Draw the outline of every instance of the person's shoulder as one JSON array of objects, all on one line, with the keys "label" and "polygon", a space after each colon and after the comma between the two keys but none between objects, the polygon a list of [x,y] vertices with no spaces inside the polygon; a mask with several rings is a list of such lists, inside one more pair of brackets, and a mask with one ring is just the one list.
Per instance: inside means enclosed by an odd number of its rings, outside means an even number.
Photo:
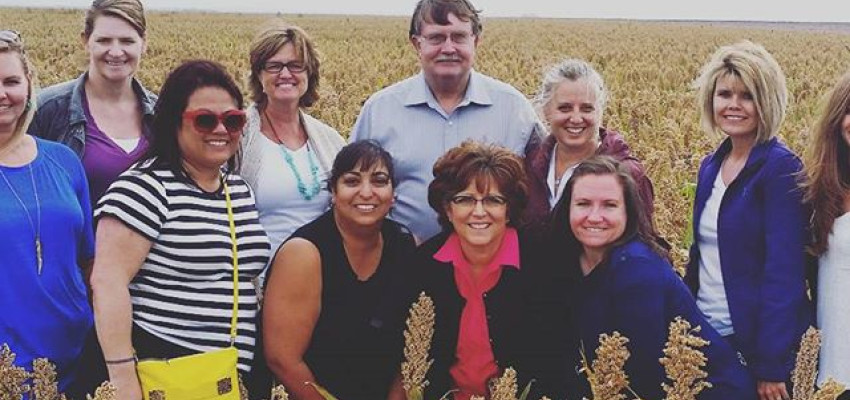
[{"label": "person's shoulder", "polygon": [[35,136],[31,136],[35,141],[38,151],[42,152],[47,161],[73,176],[78,175],[84,175],[82,163],[79,158],[70,148],[63,144],[40,138]]},{"label": "person's shoulder", "polygon": [[70,148],[63,144],[38,137],[32,136],[36,143],[40,151],[43,151],[53,157],[64,162],[73,162],[80,163],[79,159],[75,153]]},{"label": "person's shoulder", "polygon": [[770,140],[767,144],[767,162],[770,163],[788,164],[796,166],[801,163],[800,157],[789,148],[783,141],[778,138]]},{"label": "person's shoulder", "polygon": [[443,232],[427,240],[419,245],[416,252],[419,257],[424,258],[432,259],[434,254],[436,254],[449,238],[450,234],[451,233]]},{"label": "person's shoulder", "polygon": [[385,218],[383,227],[384,231],[389,233],[399,240],[412,243],[415,247],[415,241],[412,233],[409,228],[405,225],[399,222],[389,218]]},{"label": "person's shoulder", "polygon": [[610,260],[613,269],[622,273],[627,273],[631,276],[642,281],[656,281],[660,282],[670,277],[675,273],[669,262],[653,250],[649,245],[638,239],[634,239],[619,246],[612,250]]},{"label": "person's shoulder", "polygon": [[42,89],[37,95],[37,100],[39,104],[39,109],[58,105],[60,103],[65,103],[69,102],[74,89],[81,78],[75,79],[53,85]]},{"label": "person's shoulder", "polygon": [[486,87],[490,95],[495,95],[522,101],[527,103],[528,101],[527,97],[523,94],[515,87],[508,83],[473,70],[472,75],[472,79],[475,79]]},{"label": "person's shoulder", "polygon": [[311,126],[315,131],[315,132],[328,138],[332,140],[337,139],[344,141],[338,130],[323,121],[316,118],[305,112],[304,111],[303,116],[305,123]]},{"label": "person's shoulder", "polygon": [[404,100],[404,98],[415,84],[417,79],[421,79],[418,73],[402,80],[380,89],[371,95],[365,102],[364,107],[367,105],[387,103],[388,102],[401,104]]}]

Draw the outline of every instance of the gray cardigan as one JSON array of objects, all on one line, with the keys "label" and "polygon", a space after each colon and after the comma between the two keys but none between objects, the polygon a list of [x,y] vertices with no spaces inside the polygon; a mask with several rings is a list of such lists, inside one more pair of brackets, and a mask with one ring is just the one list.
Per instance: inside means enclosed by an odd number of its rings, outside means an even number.
[{"label": "gray cardigan", "polygon": [[[247,109],[247,124],[243,132],[241,143],[241,153],[240,162],[237,172],[254,189],[263,170],[264,161],[261,143],[262,135],[261,128],[261,117],[255,103]],[[299,111],[299,116],[306,131],[309,146],[314,150],[321,170],[329,173],[332,167],[335,156],[344,145],[345,141],[339,133],[333,128],[302,111]]]}]

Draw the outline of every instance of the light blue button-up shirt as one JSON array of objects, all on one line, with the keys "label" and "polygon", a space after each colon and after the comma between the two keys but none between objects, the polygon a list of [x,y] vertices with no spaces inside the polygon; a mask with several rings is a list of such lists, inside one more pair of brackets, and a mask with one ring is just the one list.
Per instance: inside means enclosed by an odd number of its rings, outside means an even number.
[{"label": "light blue button-up shirt", "polygon": [[440,231],[436,213],[428,206],[427,195],[428,185],[433,180],[432,167],[436,160],[448,150],[469,139],[501,145],[523,156],[526,145],[544,132],[533,108],[523,94],[508,84],[472,71],[464,98],[451,114],[447,114],[441,107],[426,83],[423,72],[375,93],[365,103],[350,136],[350,141],[370,139],[376,140],[393,156],[397,186],[395,190],[397,198],[391,217],[409,228],[419,241],[426,240]]}]

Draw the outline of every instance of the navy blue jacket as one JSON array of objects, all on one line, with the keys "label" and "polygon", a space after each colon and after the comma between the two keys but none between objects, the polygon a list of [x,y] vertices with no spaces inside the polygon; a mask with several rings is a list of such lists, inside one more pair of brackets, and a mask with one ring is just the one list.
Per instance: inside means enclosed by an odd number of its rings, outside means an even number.
[{"label": "navy blue jacket", "polygon": [[[721,202],[718,220],[718,240],[721,268],[738,351],[742,354],[756,380],[778,382],[788,381],[794,362],[796,349],[803,333],[812,320],[810,304],[806,294],[805,273],[809,213],[802,201],[802,194],[797,185],[797,175],[803,166],[798,157],[775,137],[752,148],[744,167],[734,181],[729,184]],[[699,238],[698,224],[723,160],[731,149],[731,142],[727,138],[717,150],[704,159],[699,171],[693,217],[694,244],[691,248],[686,281],[695,295],[699,287]]]},{"label": "navy blue jacket", "polygon": [[571,297],[576,321],[587,357],[592,363],[600,334],[617,331],[629,339],[627,347],[631,355],[624,367],[630,381],[630,386],[641,398],[660,399],[665,397],[660,383],[668,382],[664,368],[659,362],[668,336],[669,325],[678,315],[701,329],[698,335],[711,343],[700,349],[707,358],[706,372],[713,387],[706,389],[697,397],[701,400],[756,399],[755,384],[750,374],[740,362],[735,351],[705,320],[688,289],[673,269],[670,263],[637,238],[612,250],[608,259],[598,266],[587,276],[582,278],[576,290]]}]

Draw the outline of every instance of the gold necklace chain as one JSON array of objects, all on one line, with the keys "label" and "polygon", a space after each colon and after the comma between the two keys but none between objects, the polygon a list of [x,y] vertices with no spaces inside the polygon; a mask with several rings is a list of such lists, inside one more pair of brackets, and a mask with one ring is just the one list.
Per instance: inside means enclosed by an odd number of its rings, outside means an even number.
[{"label": "gold necklace chain", "polygon": [[38,275],[41,275],[43,263],[42,250],[42,245],[40,239],[41,215],[41,209],[39,197],[31,162],[28,164],[28,168],[31,180],[36,203],[37,224],[35,224],[29,211],[24,202],[6,175],[2,168],[0,168],[0,175],[6,183],[24,211],[35,235],[35,247],[37,262],[37,269]]}]

